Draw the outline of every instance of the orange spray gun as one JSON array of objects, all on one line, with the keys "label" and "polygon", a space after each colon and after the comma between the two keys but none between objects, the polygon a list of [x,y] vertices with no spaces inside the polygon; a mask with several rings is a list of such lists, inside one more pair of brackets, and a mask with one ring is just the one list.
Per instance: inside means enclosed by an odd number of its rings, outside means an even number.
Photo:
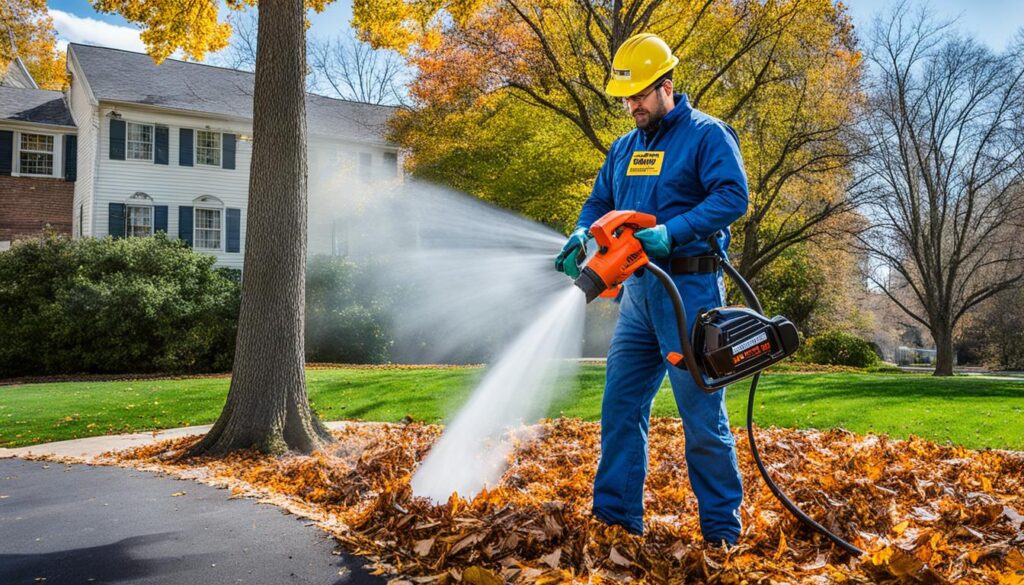
[{"label": "orange spray gun", "polygon": [[649,263],[640,241],[635,238],[634,234],[636,230],[656,227],[656,218],[652,215],[634,211],[612,211],[603,216],[590,226],[590,232],[599,248],[597,254],[592,257],[582,269],[575,283],[585,293],[587,304],[598,297],[615,298],[619,293],[622,283],[638,269]]}]

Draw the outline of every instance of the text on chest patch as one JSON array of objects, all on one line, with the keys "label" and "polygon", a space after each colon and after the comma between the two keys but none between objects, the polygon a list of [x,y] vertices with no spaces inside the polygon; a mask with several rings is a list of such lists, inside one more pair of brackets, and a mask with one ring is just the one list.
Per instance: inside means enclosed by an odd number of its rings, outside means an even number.
[{"label": "text on chest patch", "polygon": [[627,176],[655,176],[660,175],[664,153],[663,151],[636,151],[632,153],[631,160],[627,172]]}]

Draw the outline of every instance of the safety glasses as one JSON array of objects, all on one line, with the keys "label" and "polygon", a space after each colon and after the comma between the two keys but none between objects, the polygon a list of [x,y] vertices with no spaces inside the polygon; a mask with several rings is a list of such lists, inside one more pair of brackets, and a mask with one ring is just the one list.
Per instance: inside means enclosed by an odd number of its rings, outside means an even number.
[{"label": "safety glasses", "polygon": [[621,98],[623,106],[628,110],[630,104],[640,105],[650,94],[661,88],[664,84],[665,80],[661,80],[648,90],[642,93],[636,94],[635,95]]}]

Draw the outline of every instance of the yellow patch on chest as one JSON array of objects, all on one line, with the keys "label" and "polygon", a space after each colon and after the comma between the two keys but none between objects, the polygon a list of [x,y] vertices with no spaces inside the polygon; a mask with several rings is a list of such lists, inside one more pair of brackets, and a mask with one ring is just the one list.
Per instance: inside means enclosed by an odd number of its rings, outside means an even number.
[{"label": "yellow patch on chest", "polygon": [[632,153],[631,160],[627,172],[627,176],[655,176],[660,175],[664,155],[664,151],[636,151]]}]

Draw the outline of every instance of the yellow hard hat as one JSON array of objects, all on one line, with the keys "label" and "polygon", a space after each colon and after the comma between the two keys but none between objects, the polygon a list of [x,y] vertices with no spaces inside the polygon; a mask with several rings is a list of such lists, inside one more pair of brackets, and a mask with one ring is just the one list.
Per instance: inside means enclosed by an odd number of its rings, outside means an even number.
[{"label": "yellow hard hat", "polygon": [[642,33],[631,37],[624,42],[615,53],[612,64],[611,78],[605,92],[614,97],[628,97],[636,94],[659,79],[663,75],[674,69],[679,60],[672,53],[668,45],[658,36],[648,33]]}]

